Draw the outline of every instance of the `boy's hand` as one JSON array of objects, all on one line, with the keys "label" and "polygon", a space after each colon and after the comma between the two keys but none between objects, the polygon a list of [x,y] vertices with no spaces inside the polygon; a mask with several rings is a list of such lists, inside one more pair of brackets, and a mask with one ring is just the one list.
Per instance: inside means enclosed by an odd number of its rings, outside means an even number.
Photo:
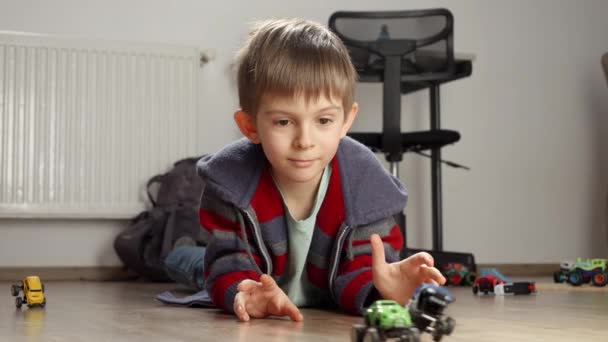
[{"label": "boy's hand", "polygon": [[376,234],[372,234],[371,239],[372,262],[373,282],[374,285],[384,299],[389,299],[397,301],[400,305],[405,305],[411,297],[417,287],[424,283],[445,284],[445,279],[438,269],[433,267],[434,261],[430,254],[422,252],[413,255],[401,261],[393,263],[387,264],[385,260],[384,246],[380,237]]},{"label": "boy's hand", "polygon": [[298,309],[276,283],[273,278],[265,274],[260,277],[260,283],[253,280],[243,280],[237,287],[238,292],[236,294],[233,308],[238,318],[242,321],[249,321],[250,317],[259,318],[270,316],[288,316],[295,321],[302,321],[303,317]]}]

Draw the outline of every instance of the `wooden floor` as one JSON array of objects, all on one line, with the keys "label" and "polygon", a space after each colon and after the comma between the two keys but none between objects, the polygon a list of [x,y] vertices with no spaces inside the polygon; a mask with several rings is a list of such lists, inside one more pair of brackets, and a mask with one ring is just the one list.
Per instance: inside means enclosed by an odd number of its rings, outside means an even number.
[{"label": "wooden floor", "polygon": [[[360,322],[361,318],[339,313],[308,309],[303,310],[304,322],[296,323],[282,319],[268,319],[239,323],[234,317],[213,309],[170,307],[153,300],[157,293],[177,287],[170,284],[153,284],[118,282],[47,282],[46,286],[47,305],[46,309],[28,308],[16,309],[10,291],[10,283],[0,282],[5,294],[0,297],[0,341],[223,341],[349,341],[351,324]],[[457,300],[447,310],[457,323],[454,333],[441,341],[469,341],[608,341],[608,288],[576,288],[563,284],[551,284],[549,279],[537,279],[539,290],[538,295],[510,297],[473,295],[470,288],[450,288]],[[428,335],[423,335],[422,341],[431,341]]]}]

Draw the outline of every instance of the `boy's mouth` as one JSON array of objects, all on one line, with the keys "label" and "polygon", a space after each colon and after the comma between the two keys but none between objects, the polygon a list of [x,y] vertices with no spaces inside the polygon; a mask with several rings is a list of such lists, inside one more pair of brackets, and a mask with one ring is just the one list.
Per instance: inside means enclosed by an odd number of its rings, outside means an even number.
[{"label": "boy's mouth", "polygon": [[304,168],[309,167],[314,163],[314,159],[309,160],[297,159],[288,159],[290,163],[294,166],[298,168]]}]

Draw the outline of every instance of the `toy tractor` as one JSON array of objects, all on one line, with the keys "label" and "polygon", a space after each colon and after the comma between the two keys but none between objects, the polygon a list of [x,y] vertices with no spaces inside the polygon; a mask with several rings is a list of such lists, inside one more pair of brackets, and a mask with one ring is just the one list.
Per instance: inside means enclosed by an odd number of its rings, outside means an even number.
[{"label": "toy tractor", "polygon": [[[15,304],[17,308],[21,308],[22,305],[25,304],[29,307],[38,306],[45,307],[46,303],[46,299],[44,295],[44,286],[38,276],[28,276],[21,281],[21,284],[15,285],[11,285],[11,294],[16,297],[15,300]],[[22,290],[23,292],[23,297],[18,296]]]}]

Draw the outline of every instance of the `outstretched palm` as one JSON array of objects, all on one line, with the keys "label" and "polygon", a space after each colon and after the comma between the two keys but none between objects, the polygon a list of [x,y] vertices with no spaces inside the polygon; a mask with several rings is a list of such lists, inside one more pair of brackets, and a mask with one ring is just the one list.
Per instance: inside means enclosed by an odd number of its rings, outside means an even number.
[{"label": "outstretched palm", "polygon": [[445,279],[437,269],[433,267],[434,263],[433,259],[431,255],[423,252],[415,254],[401,261],[393,263],[386,263],[384,249],[381,239],[377,234],[372,234],[371,239],[372,263],[373,283],[376,288],[384,299],[391,299],[396,301],[402,305],[405,305],[417,287],[424,283],[430,283],[441,284],[445,283]]},{"label": "outstretched palm", "polygon": [[248,321],[250,317],[259,318],[270,316],[288,316],[295,321],[301,321],[303,318],[298,309],[276,283],[272,277],[265,274],[260,277],[259,283],[253,280],[245,280],[240,283],[237,288],[238,292],[235,298],[234,305],[234,310],[238,318],[243,321]]}]

